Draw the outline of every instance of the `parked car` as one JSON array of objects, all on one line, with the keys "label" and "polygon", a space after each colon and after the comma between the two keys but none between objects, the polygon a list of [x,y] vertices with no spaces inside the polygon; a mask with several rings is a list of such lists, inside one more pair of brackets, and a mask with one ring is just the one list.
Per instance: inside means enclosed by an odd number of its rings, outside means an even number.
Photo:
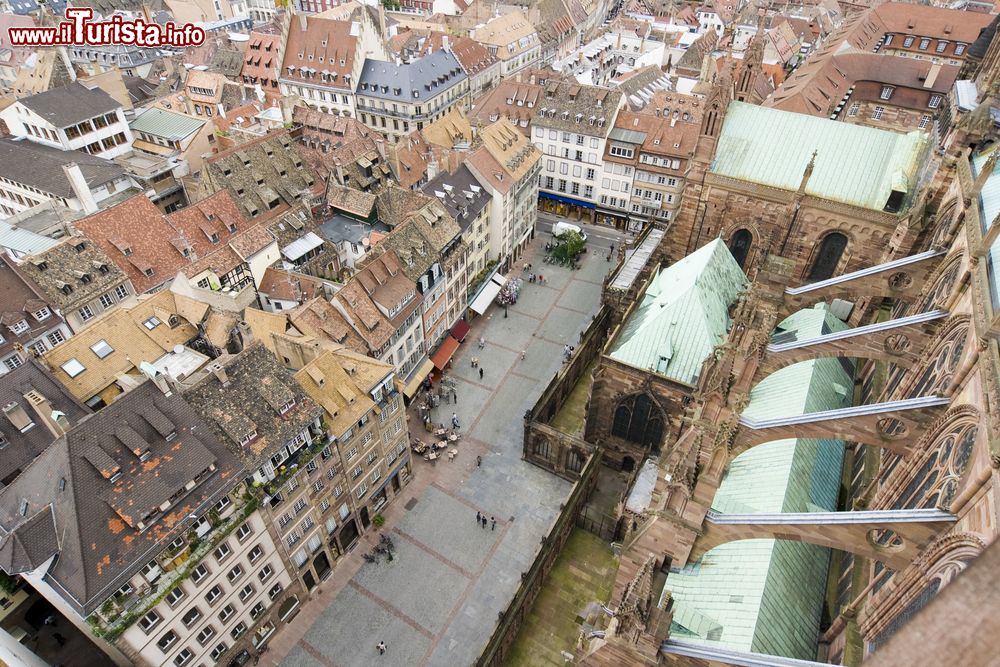
[{"label": "parked car", "polygon": [[574,224],[563,222],[558,222],[553,225],[552,230],[553,236],[557,238],[570,231],[575,232],[580,235],[583,241],[587,242],[587,235],[580,226]]}]

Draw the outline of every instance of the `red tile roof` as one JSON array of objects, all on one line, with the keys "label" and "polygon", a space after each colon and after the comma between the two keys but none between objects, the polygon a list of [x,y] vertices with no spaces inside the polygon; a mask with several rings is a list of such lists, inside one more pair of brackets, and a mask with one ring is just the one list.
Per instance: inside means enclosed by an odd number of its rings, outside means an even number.
[{"label": "red tile roof", "polygon": [[[236,257],[228,243],[235,243],[247,256],[259,250],[264,237],[258,232],[241,239],[242,234],[252,232],[268,219],[251,220],[244,217],[227,191],[223,190],[193,205],[166,216],[144,195],[135,196],[120,204],[72,223],[82,234],[95,242],[128,275],[138,293],[142,293],[172,278],[188,267],[223,251]],[[211,265],[232,263],[221,256],[212,260]],[[262,226],[261,229],[268,239],[273,239]],[[152,276],[146,275],[147,268],[152,270]]]},{"label": "red tile roof", "polygon": [[[357,42],[357,37],[351,35],[351,22],[319,18],[313,16],[299,15],[291,20],[280,76],[284,79],[335,88],[340,88],[350,91],[351,86],[344,77],[351,74],[354,64]],[[315,74],[304,76],[301,68],[315,69]],[[326,70],[333,77],[324,81],[321,74]],[[289,66],[294,67],[290,74]]]}]

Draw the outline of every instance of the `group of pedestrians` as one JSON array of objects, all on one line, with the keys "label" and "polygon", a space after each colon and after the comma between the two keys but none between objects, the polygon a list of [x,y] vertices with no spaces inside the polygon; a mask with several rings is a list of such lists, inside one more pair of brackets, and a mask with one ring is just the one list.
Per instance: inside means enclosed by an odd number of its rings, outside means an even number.
[{"label": "group of pedestrians", "polygon": [[496,518],[491,516],[488,520],[487,516],[479,511],[477,511],[476,519],[477,523],[484,529],[486,528],[488,524],[491,524],[491,530],[495,532],[496,522]]}]

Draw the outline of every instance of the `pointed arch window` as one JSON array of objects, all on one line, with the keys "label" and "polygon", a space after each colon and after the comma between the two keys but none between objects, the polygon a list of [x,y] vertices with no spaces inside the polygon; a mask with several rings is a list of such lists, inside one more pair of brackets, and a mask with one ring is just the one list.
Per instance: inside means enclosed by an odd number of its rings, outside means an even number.
[{"label": "pointed arch window", "polygon": [[648,449],[658,452],[661,446],[664,417],[661,411],[655,404],[648,395],[643,393],[627,397],[620,402],[615,410],[612,426],[612,435],[640,445]]},{"label": "pointed arch window", "polygon": [[729,243],[729,250],[740,267],[745,269],[745,263],[750,251],[752,244],[752,234],[746,229],[738,229],[732,236]]},{"label": "pointed arch window", "polygon": [[848,242],[847,236],[838,232],[833,232],[824,237],[808,275],[808,280],[813,282],[825,280],[833,277]]}]

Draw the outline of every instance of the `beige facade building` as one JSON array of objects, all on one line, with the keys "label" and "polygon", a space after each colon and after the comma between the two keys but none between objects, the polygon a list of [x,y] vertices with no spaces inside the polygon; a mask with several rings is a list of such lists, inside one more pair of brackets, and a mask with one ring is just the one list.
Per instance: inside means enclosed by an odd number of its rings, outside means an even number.
[{"label": "beige facade building", "polygon": [[[329,448],[337,457],[340,479],[334,491],[334,500],[351,505],[358,523],[354,530],[367,530],[375,517],[401,490],[410,480],[412,473],[409,446],[409,435],[402,397],[395,389],[395,374],[392,366],[342,348],[326,350],[296,373],[295,378],[309,396],[323,408],[327,428],[331,435]],[[349,546],[350,531],[345,529],[339,534],[344,547]],[[343,519],[345,504],[338,509]]]}]

